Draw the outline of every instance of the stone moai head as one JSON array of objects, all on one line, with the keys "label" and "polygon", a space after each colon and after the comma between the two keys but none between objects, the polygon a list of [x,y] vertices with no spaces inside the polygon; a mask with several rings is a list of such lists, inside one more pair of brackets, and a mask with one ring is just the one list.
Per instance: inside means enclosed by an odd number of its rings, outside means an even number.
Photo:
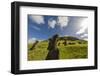
[{"label": "stone moai head", "polygon": [[60,36],[57,34],[53,36],[53,39],[56,39]]},{"label": "stone moai head", "polygon": [[52,39],[53,49],[57,49],[57,41],[59,40],[57,40],[59,36],[58,35],[57,33],[56,35],[54,35]]},{"label": "stone moai head", "polygon": [[38,43],[39,41],[37,39],[35,43]]},{"label": "stone moai head", "polygon": [[51,38],[49,40],[48,48],[46,49],[51,50],[55,50],[57,47],[57,41],[58,35],[57,34],[55,35]]}]

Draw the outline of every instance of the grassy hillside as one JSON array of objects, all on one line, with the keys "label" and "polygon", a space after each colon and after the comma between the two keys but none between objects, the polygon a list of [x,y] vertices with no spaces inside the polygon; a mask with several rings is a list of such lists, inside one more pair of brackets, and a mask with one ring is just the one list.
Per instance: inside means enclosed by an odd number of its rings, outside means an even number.
[{"label": "grassy hillside", "polygon": [[[78,59],[87,58],[88,56],[88,52],[87,48],[88,50],[88,45],[87,41],[83,40],[79,40],[78,38],[72,37],[59,37],[59,39],[57,43],[60,43],[60,45],[57,45],[57,46],[59,50],[59,59]],[[42,41],[37,44],[33,50],[28,50],[28,59],[29,61],[34,60],[45,60],[48,53],[47,46],[48,48],[48,40],[44,40],[46,41]],[[63,43],[65,39],[67,41],[67,45],[64,45]],[[32,43],[28,44],[28,49],[32,47],[32,44],[30,44]]]}]

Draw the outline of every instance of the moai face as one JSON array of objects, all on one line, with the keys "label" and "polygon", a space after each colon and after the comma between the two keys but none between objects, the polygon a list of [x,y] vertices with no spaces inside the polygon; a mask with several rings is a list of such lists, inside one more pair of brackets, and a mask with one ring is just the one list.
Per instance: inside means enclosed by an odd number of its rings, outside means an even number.
[{"label": "moai face", "polygon": [[48,48],[46,49],[51,50],[55,50],[57,47],[57,41],[58,35],[57,34],[55,35],[51,38],[49,39]]},{"label": "moai face", "polygon": [[52,41],[53,49],[56,49],[57,47],[57,43],[58,39],[57,41],[58,35],[57,34],[53,36]]}]

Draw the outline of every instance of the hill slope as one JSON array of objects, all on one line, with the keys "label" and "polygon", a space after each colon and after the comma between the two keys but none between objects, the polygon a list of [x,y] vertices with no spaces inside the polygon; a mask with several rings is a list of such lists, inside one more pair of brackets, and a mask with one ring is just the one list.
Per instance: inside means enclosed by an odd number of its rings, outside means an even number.
[{"label": "hill slope", "polygon": [[[88,42],[84,40],[81,40],[75,37],[67,36],[65,37],[60,37],[59,36],[57,46],[59,50],[59,59],[78,59],[87,58],[88,56]],[[29,61],[34,60],[45,60],[49,51],[47,49],[49,40],[48,42],[48,40],[44,40],[44,41],[39,42],[33,50],[28,50],[28,59]],[[28,44],[28,49],[31,48],[32,44]],[[62,44],[64,43],[65,40],[67,43],[67,45]],[[59,46],[58,44],[59,42],[60,44]]]}]

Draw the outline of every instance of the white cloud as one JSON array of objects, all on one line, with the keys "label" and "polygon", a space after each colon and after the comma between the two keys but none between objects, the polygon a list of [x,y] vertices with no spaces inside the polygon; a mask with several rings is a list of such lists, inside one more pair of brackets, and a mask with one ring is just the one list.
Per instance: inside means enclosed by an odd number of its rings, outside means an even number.
[{"label": "white cloud", "polygon": [[57,20],[51,19],[48,20],[48,23],[49,27],[54,28],[55,28],[56,25],[58,25],[62,28],[67,26],[68,25],[68,21],[69,21],[68,17],[59,16],[58,18],[57,16]]},{"label": "white cloud", "polygon": [[40,28],[39,28],[35,26],[30,26],[34,29],[40,31]]},{"label": "white cloud", "polygon": [[76,34],[79,34],[77,35],[84,33],[85,31],[88,27],[88,19],[84,19],[80,25],[80,27],[81,27],[79,31],[76,32]]},{"label": "white cloud", "polygon": [[57,19],[57,24],[62,28],[67,26],[69,21],[69,18],[67,17],[59,16]]},{"label": "white cloud", "polygon": [[36,40],[36,38],[32,38],[28,40],[28,43],[34,43]]},{"label": "white cloud", "polygon": [[43,16],[31,16],[33,21],[37,23],[38,24],[44,24],[45,23],[44,18]]},{"label": "white cloud", "polygon": [[81,38],[88,37],[88,34],[84,34],[80,36]]},{"label": "white cloud", "polygon": [[55,28],[56,22],[56,20],[50,20],[52,19],[48,20],[48,23],[49,27],[54,28]]},{"label": "white cloud", "polygon": [[82,39],[88,41],[88,38],[84,38]]}]

